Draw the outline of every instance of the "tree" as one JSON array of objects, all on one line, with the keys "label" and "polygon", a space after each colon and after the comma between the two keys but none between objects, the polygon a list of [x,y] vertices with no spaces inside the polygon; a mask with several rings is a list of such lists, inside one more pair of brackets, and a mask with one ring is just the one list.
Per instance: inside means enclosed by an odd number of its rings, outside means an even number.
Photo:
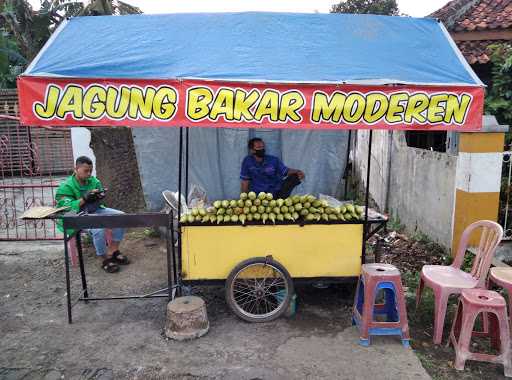
[{"label": "tree", "polygon": [[399,15],[399,11],[398,6],[396,0],[346,0],[332,6],[330,12],[333,13],[344,13],[363,14],[367,14],[388,15],[395,16]]}]

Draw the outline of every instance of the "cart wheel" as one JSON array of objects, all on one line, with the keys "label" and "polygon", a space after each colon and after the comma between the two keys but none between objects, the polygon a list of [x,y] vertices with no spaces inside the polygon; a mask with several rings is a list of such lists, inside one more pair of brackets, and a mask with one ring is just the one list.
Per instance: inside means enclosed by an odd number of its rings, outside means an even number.
[{"label": "cart wheel", "polygon": [[283,314],[288,308],[293,292],[293,283],[290,275],[286,269],[279,263],[270,258],[260,257],[256,257],[244,261],[237,265],[231,272],[226,281],[225,289],[226,295],[226,300],[228,304],[237,316],[249,322],[266,322],[274,320]]}]

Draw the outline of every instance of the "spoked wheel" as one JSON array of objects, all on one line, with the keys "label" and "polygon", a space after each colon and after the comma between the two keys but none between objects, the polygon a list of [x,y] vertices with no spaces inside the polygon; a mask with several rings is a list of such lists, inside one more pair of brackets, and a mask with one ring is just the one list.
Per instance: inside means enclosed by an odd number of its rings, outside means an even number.
[{"label": "spoked wheel", "polygon": [[286,269],[279,263],[268,257],[256,257],[244,261],[235,267],[227,278],[225,287],[227,303],[238,317],[250,322],[266,322],[274,320],[283,314],[288,308],[293,292],[293,283],[291,277]]}]

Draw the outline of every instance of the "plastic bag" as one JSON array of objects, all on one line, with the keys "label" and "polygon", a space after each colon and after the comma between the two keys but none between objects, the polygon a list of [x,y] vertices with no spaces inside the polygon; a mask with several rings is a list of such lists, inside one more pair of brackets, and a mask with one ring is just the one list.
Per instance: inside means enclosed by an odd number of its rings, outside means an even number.
[{"label": "plastic bag", "polygon": [[353,203],[351,202],[342,202],[335,198],[331,196],[323,194],[320,193],[318,199],[322,201],[323,200],[325,200],[331,208],[332,207],[338,207],[344,204],[349,203]]},{"label": "plastic bag", "polygon": [[206,191],[200,186],[196,184],[192,184],[188,195],[188,200],[187,204],[190,209],[193,208],[205,208],[208,202],[207,195]]}]

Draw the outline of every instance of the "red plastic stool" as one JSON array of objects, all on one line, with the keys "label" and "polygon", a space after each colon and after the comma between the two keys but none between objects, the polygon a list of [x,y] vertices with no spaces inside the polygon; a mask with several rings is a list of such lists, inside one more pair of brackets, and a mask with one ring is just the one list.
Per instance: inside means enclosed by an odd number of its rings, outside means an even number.
[{"label": "red plastic stool", "polygon": [[[360,344],[366,346],[370,343],[369,339],[370,335],[400,335],[404,347],[409,347],[410,340],[405,302],[400,273],[398,269],[392,265],[386,264],[364,264],[358,284],[356,292],[353,310],[353,324],[357,325],[360,333]],[[376,297],[379,290],[383,290],[385,297],[383,304],[375,304]],[[379,316],[383,317],[384,321],[379,321],[375,319]]]},{"label": "red plastic stool", "polygon": [[[456,315],[453,322],[450,336],[450,340],[454,347],[456,355],[454,366],[457,370],[463,370],[466,360],[472,360],[503,364],[505,377],[512,376],[512,367],[510,345],[510,337],[509,326],[507,320],[507,312],[506,303],[503,297],[496,292],[484,289],[463,289],[461,294]],[[496,348],[500,348],[500,355],[494,355],[470,352],[470,341],[472,336],[490,336],[492,346]],[[474,324],[479,313],[484,313],[488,319],[489,327],[488,331],[480,332],[473,331]]]}]

